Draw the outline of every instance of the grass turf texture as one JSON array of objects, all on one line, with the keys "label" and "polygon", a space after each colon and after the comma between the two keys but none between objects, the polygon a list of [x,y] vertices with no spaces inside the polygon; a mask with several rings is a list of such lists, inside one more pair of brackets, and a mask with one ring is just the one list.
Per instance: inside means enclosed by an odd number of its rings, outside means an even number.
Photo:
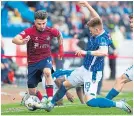
[{"label": "grass turf texture", "polygon": [[[7,104],[1,105],[1,115],[131,115],[133,114],[129,114],[126,112],[117,108],[97,108],[89,107],[85,105],[80,104],[79,100],[77,99],[76,98],[74,103],[71,103],[66,100],[65,99],[64,106],[56,107],[50,112],[46,112],[45,110],[39,110],[39,109],[34,111],[30,111],[25,107],[21,105],[19,104],[21,103],[11,104]],[[133,99],[132,101],[133,96],[132,92],[126,93],[127,92],[123,93],[122,93],[113,100],[117,100],[115,101],[122,99],[124,99],[125,98],[128,104],[132,107],[133,107]],[[99,97],[103,97],[105,96],[101,96]]]}]

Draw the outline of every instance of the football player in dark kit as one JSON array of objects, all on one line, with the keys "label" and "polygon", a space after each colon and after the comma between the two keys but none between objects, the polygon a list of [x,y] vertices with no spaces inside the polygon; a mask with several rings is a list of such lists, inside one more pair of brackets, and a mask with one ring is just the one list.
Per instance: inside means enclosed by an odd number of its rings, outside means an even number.
[{"label": "football player in dark kit", "polygon": [[14,44],[18,45],[22,45],[27,44],[27,52],[28,70],[28,79],[27,83],[28,89],[30,95],[36,95],[41,101],[42,97],[42,94],[36,88],[38,84],[38,83],[42,81],[42,76],[43,74],[46,80],[46,93],[50,101],[53,96],[53,80],[51,74],[52,62],[50,44],[51,40],[53,37],[57,37],[59,44],[59,50],[58,55],[59,59],[62,59],[63,53],[63,42],[61,33],[57,30],[57,29],[46,26],[47,22],[47,18],[48,16],[47,12],[46,12],[42,10],[38,10],[40,11],[36,11],[34,16],[35,20],[34,21],[34,25],[31,27],[26,29],[19,34],[14,37],[12,41]]}]

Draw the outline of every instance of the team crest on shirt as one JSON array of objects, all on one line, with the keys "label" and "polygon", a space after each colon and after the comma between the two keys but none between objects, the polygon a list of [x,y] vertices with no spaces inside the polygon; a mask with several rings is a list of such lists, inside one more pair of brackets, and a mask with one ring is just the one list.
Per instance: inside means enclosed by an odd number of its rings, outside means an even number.
[{"label": "team crest on shirt", "polygon": [[50,39],[49,35],[46,39],[47,40],[49,41]]},{"label": "team crest on shirt", "polygon": [[25,31],[22,31],[21,34],[24,35],[25,35]]}]

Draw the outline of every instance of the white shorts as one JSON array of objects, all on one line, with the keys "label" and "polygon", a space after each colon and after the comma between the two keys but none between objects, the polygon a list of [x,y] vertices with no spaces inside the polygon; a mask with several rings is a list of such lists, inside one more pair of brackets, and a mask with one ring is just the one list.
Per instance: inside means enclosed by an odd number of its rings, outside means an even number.
[{"label": "white shorts", "polygon": [[96,81],[93,81],[92,78],[92,74],[94,73],[84,68],[84,66],[82,66],[74,70],[68,78],[67,80],[71,83],[73,87],[77,87],[84,84],[84,94],[86,95],[90,95],[95,98],[96,98],[97,89],[98,87],[98,82],[101,80],[102,76],[102,71],[97,71],[96,76]]},{"label": "white shorts", "polygon": [[125,74],[127,78],[131,81],[133,80],[133,65],[131,66],[126,70],[124,74]]}]

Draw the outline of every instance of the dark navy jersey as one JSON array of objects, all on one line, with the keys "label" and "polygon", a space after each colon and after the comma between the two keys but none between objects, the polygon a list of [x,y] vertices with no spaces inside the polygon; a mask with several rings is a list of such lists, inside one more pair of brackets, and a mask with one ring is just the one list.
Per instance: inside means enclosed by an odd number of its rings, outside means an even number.
[{"label": "dark navy jersey", "polygon": [[[92,36],[88,39],[87,47],[86,51],[95,51],[99,49],[99,48],[104,46],[108,47],[112,42],[110,38],[108,33],[105,31],[103,33],[97,36],[96,37]],[[104,56],[95,56],[89,55],[87,54],[84,58],[83,64],[86,69],[92,71],[102,71],[104,66]]]}]

